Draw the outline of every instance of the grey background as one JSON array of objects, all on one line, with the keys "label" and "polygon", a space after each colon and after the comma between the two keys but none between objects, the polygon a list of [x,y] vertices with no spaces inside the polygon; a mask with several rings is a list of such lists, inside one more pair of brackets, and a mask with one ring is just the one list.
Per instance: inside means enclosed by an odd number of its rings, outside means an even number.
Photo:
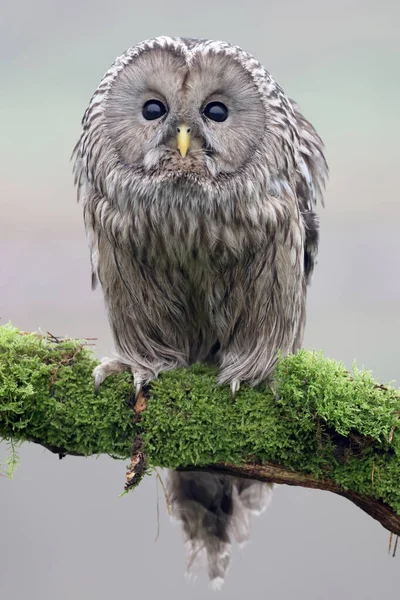
[{"label": "grey background", "polygon": [[[326,142],[331,175],[322,222],[320,259],[309,297],[309,314],[305,345],[319,349],[351,366],[355,358],[383,380],[400,379],[398,341],[400,332],[399,223],[398,175],[399,169],[399,4],[397,0],[324,2],[320,0],[229,1],[135,0],[129,2],[21,0],[2,4],[0,25],[1,95],[1,130],[0,317],[25,330],[46,329],[57,335],[97,336],[99,356],[113,349],[100,294],[90,292],[88,254],[79,207],[75,202],[69,157],[79,133],[79,122],[91,95],[113,58],[138,41],[161,34],[225,39],[244,47],[262,61],[290,96],[298,101]],[[160,491],[161,531],[156,544],[156,479],[147,479],[134,494],[118,499],[124,483],[125,464],[106,459],[57,458],[39,447],[25,445],[21,451],[21,464],[12,482],[0,477],[0,598],[6,600],[79,600],[129,597],[200,598],[212,597],[204,578],[189,586],[183,578],[184,552],[179,528],[169,523]],[[387,556],[388,532],[345,500],[326,493],[281,487],[276,492],[270,510],[254,522],[250,545],[235,557],[221,598],[238,598],[250,593],[258,597],[323,599],[393,597],[400,587],[400,562]],[[0,450],[3,459],[8,449],[3,445]]]}]

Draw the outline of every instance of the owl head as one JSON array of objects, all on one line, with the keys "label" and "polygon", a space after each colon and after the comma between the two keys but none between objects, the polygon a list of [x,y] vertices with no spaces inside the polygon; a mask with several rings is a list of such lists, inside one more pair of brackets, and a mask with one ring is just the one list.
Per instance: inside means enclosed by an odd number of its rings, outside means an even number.
[{"label": "owl head", "polygon": [[236,196],[252,194],[256,189],[278,196],[284,188],[296,189],[300,183],[312,203],[320,197],[326,166],[322,151],[322,142],[311,125],[302,117],[295,105],[258,61],[240,48],[227,43],[183,38],[158,37],[138,44],[116,59],[97,88],[83,117],[83,131],[75,150],[75,170],[79,190],[89,185],[92,192],[124,206],[134,194],[157,195],[161,187],[185,189],[189,197],[193,186],[216,198],[228,197],[233,189]]},{"label": "owl head", "polygon": [[294,161],[298,145],[297,123],[291,103],[266,70],[250,55],[239,48],[228,43],[177,38],[160,37],[136,45],[119,57],[105,75],[93,97],[83,119],[83,129],[78,152],[89,181],[96,181],[103,189],[118,169],[120,179],[133,173],[177,180],[187,177],[210,182],[239,173],[255,164],[262,164],[272,172],[286,167]]},{"label": "owl head", "polygon": [[125,164],[150,170],[168,171],[175,175],[191,172],[207,177],[235,171],[249,161],[260,146],[265,130],[266,116],[260,92],[249,69],[238,61],[239,51],[223,44],[159,38],[134,49],[132,59],[117,76],[110,87],[105,107],[105,127],[116,150]]}]

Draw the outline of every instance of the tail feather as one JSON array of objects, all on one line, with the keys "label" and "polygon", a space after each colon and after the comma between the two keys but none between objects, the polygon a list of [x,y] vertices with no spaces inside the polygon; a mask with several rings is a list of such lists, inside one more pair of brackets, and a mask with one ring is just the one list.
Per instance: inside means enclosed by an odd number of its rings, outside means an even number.
[{"label": "tail feather", "polygon": [[167,488],[173,517],[182,522],[187,558],[186,572],[188,576],[200,567],[205,562],[212,589],[220,589],[230,564],[233,538],[241,546],[247,541],[250,531],[250,514],[260,514],[270,502],[272,485],[220,474],[184,471],[172,471],[168,473]]},{"label": "tail feather", "polygon": [[264,483],[252,480],[240,478],[235,478],[235,482],[238,492],[240,501],[247,510],[252,514],[259,515],[267,509],[272,498],[273,484],[264,484]]}]

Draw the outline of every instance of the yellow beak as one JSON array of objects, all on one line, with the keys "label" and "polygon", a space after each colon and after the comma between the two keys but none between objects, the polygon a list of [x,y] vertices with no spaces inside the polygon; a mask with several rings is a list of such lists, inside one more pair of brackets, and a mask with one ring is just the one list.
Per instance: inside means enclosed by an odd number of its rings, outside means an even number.
[{"label": "yellow beak", "polygon": [[180,153],[183,158],[185,157],[190,146],[191,136],[190,137],[191,128],[184,124],[177,126],[177,146]]}]

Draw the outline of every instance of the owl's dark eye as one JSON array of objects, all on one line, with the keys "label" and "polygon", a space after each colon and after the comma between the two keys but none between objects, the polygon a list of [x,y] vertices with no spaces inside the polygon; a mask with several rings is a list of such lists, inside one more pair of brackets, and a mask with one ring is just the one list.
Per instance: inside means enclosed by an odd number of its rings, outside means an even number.
[{"label": "owl's dark eye", "polygon": [[166,114],[167,110],[166,106],[160,101],[155,99],[151,99],[146,102],[143,107],[142,111],[143,117],[147,120],[154,120],[159,118]]},{"label": "owl's dark eye", "polygon": [[217,122],[221,122],[225,121],[228,117],[228,109],[223,103],[216,101],[207,104],[203,112],[205,116],[209,119]]}]

